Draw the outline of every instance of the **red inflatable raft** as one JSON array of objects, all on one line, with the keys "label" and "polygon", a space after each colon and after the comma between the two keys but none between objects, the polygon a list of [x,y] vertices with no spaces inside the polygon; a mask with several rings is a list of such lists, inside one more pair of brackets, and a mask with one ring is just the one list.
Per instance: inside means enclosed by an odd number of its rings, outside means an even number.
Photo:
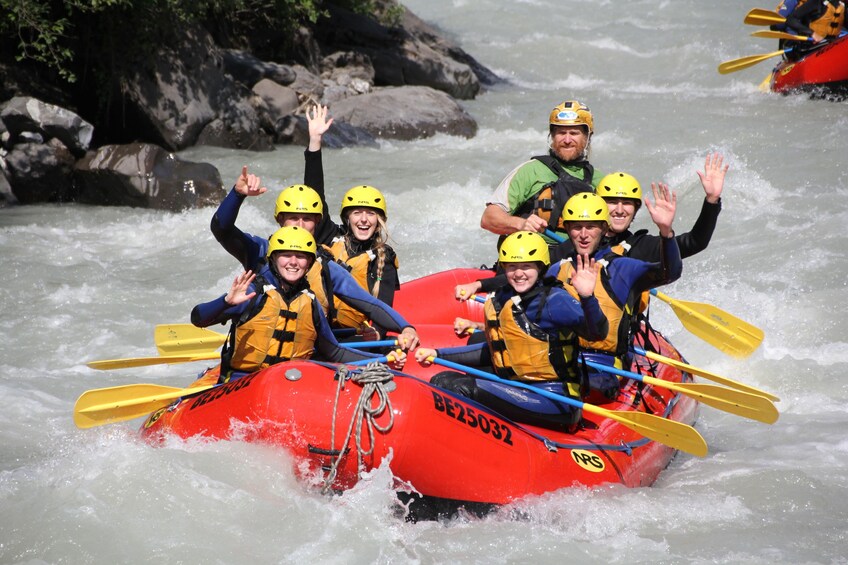
[{"label": "red inflatable raft", "polygon": [[816,97],[835,99],[842,99],[848,96],[848,34],[808,53],[798,60],[794,61],[782,61],[774,69],[769,81],[769,87],[772,92],[782,93],[806,92]]},{"label": "red inflatable raft", "polygon": [[[427,498],[470,503],[501,504],[566,487],[612,483],[636,486],[651,485],[673,457],[676,450],[645,438],[618,421],[584,411],[580,431],[570,434],[512,422],[483,406],[428,384],[429,372],[410,359],[403,373],[384,371],[379,385],[350,378],[340,390],[338,374],[366,375],[379,369],[361,371],[310,361],[286,362],[187,398],[152,414],[143,425],[142,434],[152,442],[168,433],[184,438],[197,436],[263,442],[282,447],[294,456],[296,470],[308,480],[324,480],[332,490],[348,489],[360,479],[358,469],[370,470],[386,459],[399,485]],[[481,312],[475,302],[459,303],[453,299],[453,286],[486,276],[487,271],[457,270],[404,284],[397,305],[413,322],[438,310],[442,314],[428,319],[444,325],[421,325],[424,340],[457,341],[444,326],[457,315],[480,319]],[[697,416],[697,402],[667,389],[626,381],[617,399],[602,406],[607,410],[651,413],[691,425]],[[631,370],[672,382],[691,382],[691,377],[667,365],[650,364],[645,358]],[[680,361],[679,353],[659,334],[652,334],[652,348],[661,354]],[[373,413],[373,436],[363,418],[363,407]],[[347,433],[352,426],[363,430],[359,442]],[[208,375],[197,384],[211,384],[217,375]],[[428,305],[415,315],[407,308]],[[419,290],[417,301],[408,291]],[[445,294],[446,300],[434,299]]]}]

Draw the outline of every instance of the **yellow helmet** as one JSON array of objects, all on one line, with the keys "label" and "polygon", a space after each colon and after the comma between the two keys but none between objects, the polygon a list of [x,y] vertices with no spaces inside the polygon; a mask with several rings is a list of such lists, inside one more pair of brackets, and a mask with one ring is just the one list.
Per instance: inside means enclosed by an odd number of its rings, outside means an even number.
[{"label": "yellow helmet", "polygon": [[601,197],[596,194],[588,192],[581,192],[571,197],[566,203],[563,209],[562,216],[562,222],[577,221],[602,221],[610,224],[610,218],[608,208],[606,203]]},{"label": "yellow helmet", "polygon": [[550,257],[548,245],[544,239],[538,233],[527,231],[517,231],[505,238],[500,247],[499,254],[499,263],[506,263],[541,262],[547,267],[550,263]]},{"label": "yellow helmet", "polygon": [[359,185],[348,190],[342,198],[341,209],[340,215],[343,219],[346,218],[345,210],[349,208],[360,207],[368,207],[373,208],[381,212],[385,219],[387,216],[387,209],[385,199],[382,193],[377,189],[371,186],[365,185]]},{"label": "yellow helmet", "polygon": [[277,198],[275,209],[275,218],[281,213],[302,213],[323,214],[323,205],[319,194],[313,189],[305,185],[299,184],[289,186],[282,191]]},{"label": "yellow helmet", "polygon": [[297,226],[288,226],[279,229],[270,237],[266,257],[270,258],[273,253],[279,251],[295,251],[310,254],[314,260],[316,256],[316,243],[314,237],[306,230]]},{"label": "yellow helmet", "polygon": [[549,124],[552,126],[587,126],[589,135],[593,134],[593,116],[591,110],[584,104],[576,100],[562,102],[551,111],[549,118]]},{"label": "yellow helmet", "polygon": [[596,189],[596,193],[603,198],[621,198],[637,200],[636,208],[640,207],[642,200],[642,190],[640,184],[632,175],[621,172],[616,172],[607,175],[601,179]]}]

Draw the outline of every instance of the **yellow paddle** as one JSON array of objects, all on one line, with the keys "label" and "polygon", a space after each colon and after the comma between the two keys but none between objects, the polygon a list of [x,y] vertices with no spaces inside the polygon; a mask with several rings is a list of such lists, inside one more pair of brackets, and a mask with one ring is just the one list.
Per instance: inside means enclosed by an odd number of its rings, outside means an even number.
[{"label": "yellow paddle", "polygon": [[799,41],[807,41],[811,42],[813,38],[800,35],[796,35],[780,31],[764,30],[759,30],[751,33],[751,36],[760,38],[775,39],[781,39]]},{"label": "yellow paddle", "polygon": [[762,330],[726,312],[708,304],[678,300],[652,289],[650,293],[670,305],[686,329],[695,335],[728,355],[739,358],[749,356],[762,342],[764,335]]},{"label": "yellow paddle", "polygon": [[674,359],[663,356],[656,353],[647,351],[641,348],[634,347],[633,351],[638,354],[668,365],[672,366],[680,370],[711,380],[738,390],[746,392],[763,397],[773,402],[780,401],[779,397],[762,390],[756,388],[713,373]]},{"label": "yellow paddle", "polygon": [[160,408],[167,406],[177,399],[207,390],[218,385],[213,385],[182,389],[178,388],[151,384],[136,384],[85,391],[77,400],[74,407],[74,421],[78,428],[88,428],[115,422],[130,420],[146,415]]},{"label": "yellow paddle", "polygon": [[518,381],[506,380],[489,373],[436,357],[428,359],[434,363],[459,370],[485,379],[528,390],[545,397],[580,408],[586,412],[591,413],[614,420],[648,438],[679,450],[701,457],[706,455],[708,450],[705,440],[695,429],[688,425],[651,414],[641,412],[613,411],[589,404]]},{"label": "yellow paddle", "polygon": [[718,66],[718,72],[721,74],[727,74],[747,68],[770,58],[784,54],[787,50],[781,50],[765,54],[748,56],[724,62]]},{"label": "yellow paddle", "polygon": [[103,360],[94,361],[87,363],[88,367],[99,370],[106,370],[147,366],[162,364],[170,364],[219,359],[221,354],[214,351],[206,351],[206,352],[184,355],[172,355],[149,357],[130,358]]},{"label": "yellow paddle", "polygon": [[714,385],[695,383],[674,383],[652,377],[640,375],[634,372],[616,368],[608,365],[585,360],[585,364],[595,369],[639,381],[686,395],[714,408],[743,417],[769,424],[774,423],[780,415],[770,400],[761,396],[738,390],[721,387]]},{"label": "yellow paddle", "polygon": [[754,8],[748,12],[744,20],[744,24],[767,26],[786,22],[785,17],[774,11],[758,8]]},{"label": "yellow paddle", "polygon": [[154,339],[158,352],[163,355],[184,355],[208,353],[221,347],[226,341],[227,335],[203,328],[199,328],[191,324],[161,324],[156,326],[154,333]]}]

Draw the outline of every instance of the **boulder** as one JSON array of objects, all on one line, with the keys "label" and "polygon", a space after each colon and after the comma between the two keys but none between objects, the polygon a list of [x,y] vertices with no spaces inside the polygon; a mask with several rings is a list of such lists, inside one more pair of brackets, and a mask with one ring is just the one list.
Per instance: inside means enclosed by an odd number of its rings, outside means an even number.
[{"label": "boulder", "polygon": [[296,91],[291,88],[282,85],[268,79],[262,79],[253,86],[253,92],[261,98],[265,104],[267,111],[272,123],[276,123],[282,117],[295,113],[299,106],[299,99]]},{"label": "boulder", "polygon": [[0,151],[0,207],[6,206],[6,205],[19,203],[12,190],[7,177],[8,174],[5,159],[4,152]]},{"label": "boulder", "polygon": [[79,202],[91,204],[142,207],[175,211],[218,204],[225,194],[221,177],[216,168],[210,164],[185,161],[162,148],[151,144],[134,143],[125,145],[107,145],[89,153],[75,164],[74,177]]},{"label": "boulder", "polygon": [[75,155],[79,157],[85,154],[90,145],[93,133],[93,126],[71,111],[52,104],[45,103],[35,98],[18,96],[14,97],[4,104],[0,113],[0,117],[14,144],[15,139],[25,133],[34,133],[39,135],[44,139],[56,138]]},{"label": "boulder", "polygon": [[[378,144],[374,136],[364,129],[339,121],[334,121],[333,126],[322,136],[322,148],[339,148],[355,146],[378,147]],[[309,141],[308,124],[305,117],[292,115],[281,119],[277,122],[276,127],[278,138],[278,143],[306,146]]]},{"label": "boulder", "polygon": [[187,28],[178,46],[164,47],[157,53],[152,70],[140,69],[125,80],[123,87],[125,114],[119,122],[138,133],[138,137],[173,150],[178,150],[195,145],[204,129],[215,120],[220,121],[205,134],[204,143],[225,147],[267,150],[272,148],[270,136],[261,130],[256,112],[247,100],[251,93],[237,84],[230,75],[223,73],[222,53],[214,44],[210,35],[200,28]]},{"label": "boulder", "polygon": [[389,87],[378,89],[368,94],[347,98],[337,103],[332,109],[332,113],[337,122],[343,122],[365,130],[375,137],[408,140],[430,137],[440,133],[472,138],[477,132],[477,122],[452,98],[445,93],[432,88],[420,86],[416,87],[406,87]]},{"label": "boulder", "polygon": [[296,75],[295,71],[289,66],[273,62],[262,61],[253,55],[244,51],[230,49],[222,51],[224,70],[250,89],[265,78],[281,85],[288,85],[295,81]]},{"label": "boulder", "polygon": [[6,174],[10,190],[16,200],[22,204],[67,201],[73,198],[71,175],[75,159],[69,150],[58,139],[54,138],[47,143],[21,143],[14,145],[12,149],[5,157]]}]

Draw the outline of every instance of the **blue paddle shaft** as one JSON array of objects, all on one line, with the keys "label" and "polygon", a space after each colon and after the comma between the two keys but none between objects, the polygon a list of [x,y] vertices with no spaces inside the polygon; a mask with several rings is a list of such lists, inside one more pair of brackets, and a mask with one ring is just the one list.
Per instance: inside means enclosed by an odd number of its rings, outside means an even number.
[{"label": "blue paddle shaft", "polygon": [[518,388],[522,388],[553,400],[579,408],[584,406],[583,402],[536,387],[519,381],[508,380],[500,378],[493,374],[437,357],[435,357],[432,362],[446,367],[456,369],[463,372],[489,380]]}]

